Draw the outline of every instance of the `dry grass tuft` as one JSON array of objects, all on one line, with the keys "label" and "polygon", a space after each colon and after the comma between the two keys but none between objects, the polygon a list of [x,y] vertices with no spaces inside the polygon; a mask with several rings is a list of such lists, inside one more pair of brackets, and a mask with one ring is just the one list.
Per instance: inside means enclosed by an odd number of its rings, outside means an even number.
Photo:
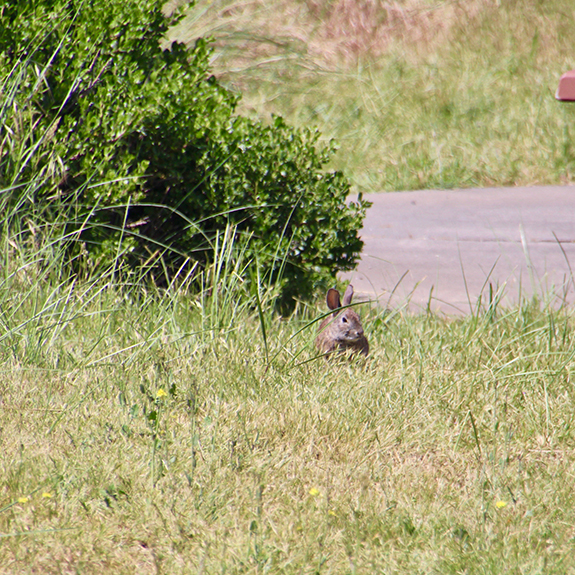
[{"label": "dry grass tuft", "polygon": [[[379,0],[307,0],[300,2],[289,0],[255,0],[249,1],[222,0],[207,5],[200,4],[187,23],[173,34],[187,42],[200,35],[213,35],[216,48],[226,54],[215,61],[219,73],[241,68],[279,58],[289,58],[291,53],[303,53],[309,63],[328,68],[341,65],[352,66],[360,59],[375,59],[395,48],[416,54],[422,49],[427,51],[449,40],[453,28],[461,25],[468,26],[478,14],[492,6],[493,0],[473,0],[463,3],[458,0],[444,0],[436,3],[425,0],[407,0],[400,2],[383,2]],[[187,35],[185,30],[192,28],[194,33]]]},{"label": "dry grass tuft", "polygon": [[474,0],[463,3],[459,1],[447,0],[440,2],[431,2],[424,0],[406,0],[402,2],[383,2],[379,0],[335,0],[328,2],[317,0],[308,0],[306,4],[311,20],[317,22],[307,41],[313,53],[329,61],[344,61],[351,63],[360,58],[377,58],[389,52],[392,48],[396,49],[400,48],[408,53],[418,52],[423,46],[428,51],[449,40],[452,29],[456,26],[469,25],[479,13],[492,5],[492,0]]}]

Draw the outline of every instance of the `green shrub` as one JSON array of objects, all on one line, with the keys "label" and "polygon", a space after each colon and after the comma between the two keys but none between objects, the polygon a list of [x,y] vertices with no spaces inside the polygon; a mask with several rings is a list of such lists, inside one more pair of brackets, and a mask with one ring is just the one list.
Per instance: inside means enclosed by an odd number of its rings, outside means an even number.
[{"label": "green shrub", "polygon": [[[68,207],[67,235],[77,239],[75,250],[92,266],[119,257],[131,266],[147,264],[156,281],[164,281],[187,265],[200,269],[210,262],[215,236],[229,224],[250,238],[251,251],[268,280],[281,282],[284,298],[306,295],[340,271],[353,269],[363,244],[357,235],[367,203],[360,198],[357,203],[345,204],[350,185],[341,173],[322,170],[334,150],[319,144],[316,130],[295,130],[277,116],[268,126],[234,115],[237,97],[223,88],[209,72],[209,43],[199,38],[191,49],[177,42],[163,50],[164,33],[180,16],[165,16],[156,0],[111,0],[106,2],[31,0],[4,6],[1,18],[0,43],[2,81],[16,81],[18,88],[10,105],[3,101],[1,135],[12,143],[0,149],[0,178],[21,210],[27,203],[57,213]],[[43,176],[42,184],[31,197],[21,200],[21,185]]]}]

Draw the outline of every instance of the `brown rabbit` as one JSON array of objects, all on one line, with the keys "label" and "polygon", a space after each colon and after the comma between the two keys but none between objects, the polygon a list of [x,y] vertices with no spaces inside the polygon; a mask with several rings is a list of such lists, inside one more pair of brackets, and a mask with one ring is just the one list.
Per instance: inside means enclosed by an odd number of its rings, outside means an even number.
[{"label": "brown rabbit", "polygon": [[[326,299],[329,309],[334,310],[332,316],[325,317],[321,322],[315,342],[319,351],[328,354],[336,350],[362,354],[367,356],[369,349],[369,345],[364,333],[360,318],[356,312],[349,308],[341,311],[340,293],[334,288],[328,290]],[[343,305],[347,306],[351,303],[353,295],[353,286],[349,284],[343,298]]]}]

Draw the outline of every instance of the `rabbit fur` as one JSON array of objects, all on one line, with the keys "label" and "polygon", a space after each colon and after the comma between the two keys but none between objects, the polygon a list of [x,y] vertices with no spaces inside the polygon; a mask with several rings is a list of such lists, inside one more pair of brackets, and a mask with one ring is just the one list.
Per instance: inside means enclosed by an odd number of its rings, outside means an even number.
[{"label": "rabbit fur", "polygon": [[[334,310],[332,315],[324,318],[321,322],[315,342],[319,351],[328,355],[336,350],[342,352],[348,351],[354,354],[360,353],[367,357],[369,350],[369,344],[363,330],[360,318],[356,312],[349,308],[341,310],[342,305],[339,292],[332,288],[327,291],[326,301],[329,309]],[[343,306],[349,305],[353,297],[353,286],[349,284],[343,297]]]}]

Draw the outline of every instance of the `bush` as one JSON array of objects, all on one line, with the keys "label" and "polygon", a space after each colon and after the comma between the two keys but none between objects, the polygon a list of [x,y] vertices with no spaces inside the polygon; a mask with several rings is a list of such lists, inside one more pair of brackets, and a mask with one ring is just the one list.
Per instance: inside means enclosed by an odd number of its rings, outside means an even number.
[{"label": "bush", "polygon": [[[155,0],[110,0],[105,2],[41,0],[5,5],[1,18],[0,67],[3,81],[18,79],[10,104],[3,90],[2,137],[12,143],[0,149],[0,179],[16,206],[42,206],[46,213],[70,209],[66,233],[77,239],[75,251],[93,266],[119,256],[132,266],[146,264],[157,281],[164,281],[187,264],[200,269],[210,262],[215,236],[228,224],[249,237],[252,253],[269,280],[281,282],[284,298],[305,297],[340,271],[354,268],[363,243],[358,236],[367,203],[363,200],[345,205],[350,186],[342,173],[323,171],[333,149],[318,145],[318,131],[293,129],[277,116],[268,126],[233,114],[238,98],[223,88],[209,72],[209,44],[201,38],[190,49],[178,42],[163,50],[164,33],[180,16],[166,17]],[[42,176],[42,184],[31,197],[21,198],[22,185]]]}]

